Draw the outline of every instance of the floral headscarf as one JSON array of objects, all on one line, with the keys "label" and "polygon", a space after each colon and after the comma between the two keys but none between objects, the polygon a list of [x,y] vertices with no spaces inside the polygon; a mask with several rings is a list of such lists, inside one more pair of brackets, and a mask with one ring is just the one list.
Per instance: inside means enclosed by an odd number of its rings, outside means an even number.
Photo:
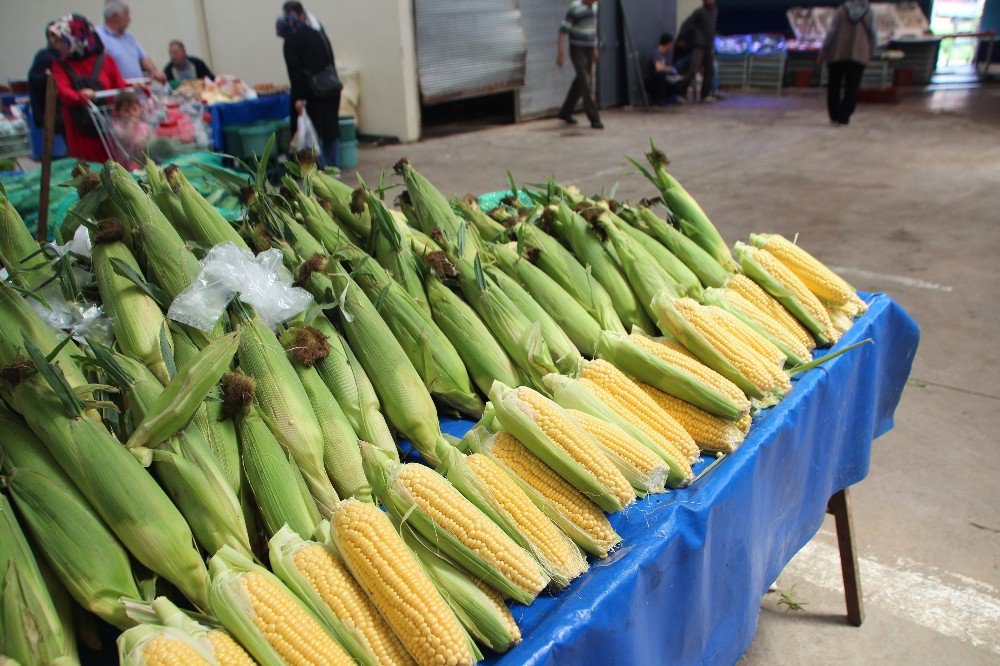
[{"label": "floral headscarf", "polygon": [[86,17],[78,14],[70,14],[50,22],[48,32],[64,42],[69,48],[68,60],[80,60],[90,55],[102,52],[104,48],[102,43],[93,26]]}]

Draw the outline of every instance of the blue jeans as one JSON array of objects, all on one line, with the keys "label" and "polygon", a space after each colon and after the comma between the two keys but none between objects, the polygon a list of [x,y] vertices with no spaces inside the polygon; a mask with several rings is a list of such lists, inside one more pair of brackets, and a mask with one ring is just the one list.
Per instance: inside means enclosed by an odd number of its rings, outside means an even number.
[{"label": "blue jeans", "polygon": [[323,142],[323,149],[321,154],[317,156],[318,166],[323,169],[328,166],[339,167],[339,139],[334,138]]},{"label": "blue jeans", "polygon": [[[684,74],[690,69],[692,57],[688,55],[674,62],[674,67],[679,73]],[[711,92],[713,95],[717,95],[719,91],[718,63],[716,59],[713,59],[713,75],[711,83]]]}]

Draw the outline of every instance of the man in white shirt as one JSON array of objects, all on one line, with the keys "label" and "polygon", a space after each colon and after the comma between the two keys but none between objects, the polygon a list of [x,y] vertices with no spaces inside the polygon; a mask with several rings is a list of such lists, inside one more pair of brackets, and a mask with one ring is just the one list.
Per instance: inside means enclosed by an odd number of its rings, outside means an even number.
[{"label": "man in white shirt", "polygon": [[105,52],[113,57],[123,77],[127,79],[133,79],[148,76],[162,83],[166,81],[164,73],[160,71],[132,33],[127,30],[130,23],[130,8],[126,2],[119,0],[107,0],[104,9],[104,22],[96,28],[105,48]]}]

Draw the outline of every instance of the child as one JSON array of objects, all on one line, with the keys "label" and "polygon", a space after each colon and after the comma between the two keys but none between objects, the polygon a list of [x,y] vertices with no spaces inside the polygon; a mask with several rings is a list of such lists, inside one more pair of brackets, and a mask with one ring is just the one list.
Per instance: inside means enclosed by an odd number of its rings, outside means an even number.
[{"label": "child", "polygon": [[135,93],[125,91],[118,94],[113,105],[113,116],[112,123],[115,135],[125,152],[123,166],[131,171],[141,167],[137,160],[142,160],[146,151],[147,143],[151,135],[151,130],[148,124],[142,119],[142,108],[139,98]]}]

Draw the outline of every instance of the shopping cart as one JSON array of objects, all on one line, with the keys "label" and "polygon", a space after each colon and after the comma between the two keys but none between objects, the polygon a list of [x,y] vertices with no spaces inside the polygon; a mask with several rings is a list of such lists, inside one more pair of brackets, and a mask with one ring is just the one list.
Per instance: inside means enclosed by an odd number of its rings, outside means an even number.
[{"label": "shopping cart", "polygon": [[136,88],[130,88],[102,90],[96,92],[94,98],[88,101],[87,106],[89,114],[98,133],[100,140],[109,159],[119,163],[126,168],[132,168],[137,156],[133,156],[120,139],[115,127],[113,112],[113,100],[120,94],[126,92],[136,92]]}]

